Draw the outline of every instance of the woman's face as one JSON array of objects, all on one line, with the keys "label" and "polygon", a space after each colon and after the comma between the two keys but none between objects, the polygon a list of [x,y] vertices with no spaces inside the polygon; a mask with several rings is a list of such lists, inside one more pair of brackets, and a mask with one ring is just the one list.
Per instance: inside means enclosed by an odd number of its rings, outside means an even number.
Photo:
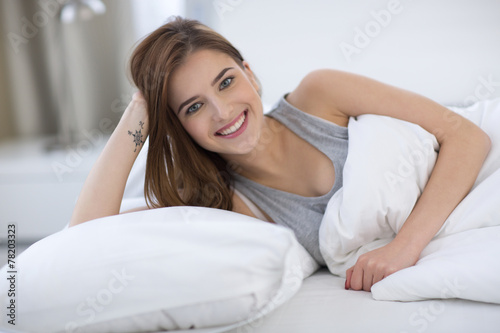
[{"label": "woman's face", "polygon": [[263,110],[261,98],[258,93],[259,87],[247,63],[242,68],[229,56],[223,53],[211,50],[200,50],[189,55],[185,62],[174,72],[170,79],[168,97],[169,105],[191,137],[202,147],[208,150],[223,155],[246,154],[252,151],[258,141],[263,123]]}]

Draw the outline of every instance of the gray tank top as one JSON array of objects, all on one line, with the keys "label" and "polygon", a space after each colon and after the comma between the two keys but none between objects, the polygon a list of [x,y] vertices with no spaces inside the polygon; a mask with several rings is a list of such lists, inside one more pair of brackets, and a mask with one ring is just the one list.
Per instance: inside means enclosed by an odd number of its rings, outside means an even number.
[{"label": "gray tank top", "polygon": [[333,162],[335,173],[335,181],[333,187],[327,194],[316,197],[306,197],[264,186],[260,184],[235,173],[234,187],[254,203],[276,223],[287,227],[293,230],[297,239],[319,264],[326,265],[319,249],[319,228],[328,202],[335,192],[342,187],[342,176],[344,164],[347,156],[348,140],[348,132],[347,128],[306,113],[294,107],[285,100],[286,94],[275,105],[267,115],[274,118],[327,156]]}]

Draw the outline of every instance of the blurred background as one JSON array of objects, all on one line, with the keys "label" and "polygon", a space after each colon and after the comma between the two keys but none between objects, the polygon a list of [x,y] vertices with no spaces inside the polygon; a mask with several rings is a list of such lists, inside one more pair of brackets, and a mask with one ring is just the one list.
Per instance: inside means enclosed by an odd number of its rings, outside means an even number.
[{"label": "blurred background", "polygon": [[[372,0],[368,1],[320,0],[0,0],[0,240],[5,248],[7,224],[17,224],[16,240],[21,248],[62,229],[67,224],[80,189],[91,167],[119,119],[134,91],[127,77],[127,61],[137,41],[162,24],[172,15],[180,15],[199,20],[227,37],[242,53],[262,82],[264,106],[268,109],[283,94],[294,89],[304,75],[317,68],[332,68],[359,73],[427,96],[442,104],[466,105],[482,99],[500,97],[500,0]],[[6,260],[3,252],[0,259],[3,264]]]}]

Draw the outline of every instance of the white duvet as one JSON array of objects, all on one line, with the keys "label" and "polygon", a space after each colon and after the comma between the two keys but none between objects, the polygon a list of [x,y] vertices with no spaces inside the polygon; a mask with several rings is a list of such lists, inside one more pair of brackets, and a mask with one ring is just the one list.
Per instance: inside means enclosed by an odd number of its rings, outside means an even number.
[{"label": "white duvet", "polygon": [[[364,115],[349,122],[349,151],[344,170],[344,187],[331,198],[320,228],[320,247],[328,267],[333,274],[345,276],[345,270],[354,265],[359,255],[389,243],[405,221],[424,187],[436,160],[438,146],[434,136],[415,125],[387,117]],[[500,99],[477,102],[468,108],[450,108],[478,125],[489,134],[492,141],[492,148],[471,191],[451,214],[435,237],[424,250],[415,266],[396,272],[373,286],[372,293],[374,299],[408,301],[438,298],[459,298],[500,304]],[[455,123],[459,118],[451,117],[449,121]]]}]

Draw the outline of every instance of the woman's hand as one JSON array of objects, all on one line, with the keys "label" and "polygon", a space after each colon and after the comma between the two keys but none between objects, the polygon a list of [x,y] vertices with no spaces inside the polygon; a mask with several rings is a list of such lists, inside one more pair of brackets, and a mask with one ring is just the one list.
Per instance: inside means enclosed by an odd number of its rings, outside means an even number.
[{"label": "woman's hand", "polygon": [[125,111],[125,112],[129,111],[130,112],[139,112],[146,115],[148,114],[147,109],[147,104],[145,98],[139,90],[132,95],[132,99]]},{"label": "woman's hand", "polygon": [[132,99],[133,100],[140,100],[145,101],[143,96],[141,92],[142,91],[137,91],[133,94]]},{"label": "woman's hand", "polygon": [[345,288],[348,289],[371,291],[371,286],[388,276],[402,269],[415,265],[420,255],[420,251],[413,249],[395,239],[390,243],[382,247],[361,255],[354,266],[350,268],[346,271],[346,277]]}]

